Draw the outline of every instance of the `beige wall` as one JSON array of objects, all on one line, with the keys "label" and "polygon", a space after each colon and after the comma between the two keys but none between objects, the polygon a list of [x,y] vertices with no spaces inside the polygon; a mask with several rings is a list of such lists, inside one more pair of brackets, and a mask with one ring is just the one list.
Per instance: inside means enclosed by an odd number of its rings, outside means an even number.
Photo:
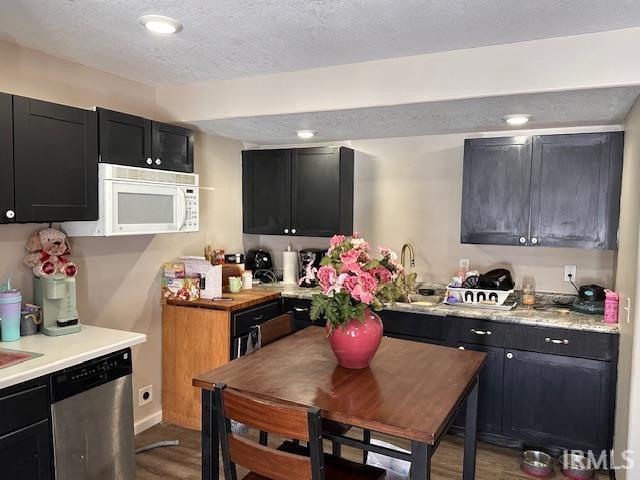
[{"label": "beige wall", "polygon": [[[201,190],[201,229],[200,233],[112,238],[90,238],[72,239],[72,257],[79,264],[78,289],[78,304],[81,321],[88,324],[147,333],[148,341],[134,350],[134,378],[135,418],[139,421],[161,410],[161,311],[159,303],[159,269],[162,262],[184,254],[201,254],[206,239],[227,250],[241,249],[241,220],[239,203],[241,199],[240,144],[234,141],[199,135],[196,139],[196,166],[202,187],[214,188]],[[100,106],[153,118],[170,119],[173,115],[156,107],[154,88],[26,49],[0,42],[0,91],[81,107]],[[26,252],[24,248],[29,235],[42,225],[0,225],[0,278],[11,272],[17,285],[22,288],[26,299],[31,297],[32,272],[20,263]],[[137,389],[150,384],[154,385],[154,402],[142,408],[137,408]]]},{"label": "beige wall", "polygon": [[[638,315],[637,307],[638,271],[638,240],[640,221],[640,151],[640,101],[637,101],[627,119],[626,125],[624,159],[624,172],[622,190],[619,238],[619,260],[616,277],[616,287],[621,296],[621,307],[629,305],[629,312],[621,308],[619,318],[621,332],[618,371],[617,402],[615,438],[615,450],[617,455],[629,447],[640,453],[640,439],[638,431],[638,402],[640,402],[640,382],[638,378],[638,359],[633,358],[640,356],[638,352],[634,352],[634,346],[639,344],[640,340],[633,340],[640,332],[637,328],[634,334],[634,320]],[[619,479],[632,478],[621,470],[618,474]],[[632,377],[632,364],[636,373]]]},{"label": "beige wall", "polygon": [[[596,283],[609,287],[613,286],[614,252],[559,248],[464,245],[460,243],[460,220],[462,189],[463,145],[466,134],[412,137],[353,141],[348,144],[357,151],[355,171],[355,209],[354,228],[369,240],[372,246],[385,245],[399,252],[404,242],[410,242],[416,250],[416,270],[421,280],[432,282],[446,282],[456,273],[460,257],[470,259],[472,269],[484,270],[500,266],[510,268],[518,285],[532,280],[538,290],[574,293],[573,287],[563,281],[565,264],[577,265],[577,283]],[[327,239],[305,239],[282,237],[247,237],[244,242],[248,245],[260,244],[274,253],[277,266],[281,266],[281,253],[290,241],[294,249],[325,246]]]}]

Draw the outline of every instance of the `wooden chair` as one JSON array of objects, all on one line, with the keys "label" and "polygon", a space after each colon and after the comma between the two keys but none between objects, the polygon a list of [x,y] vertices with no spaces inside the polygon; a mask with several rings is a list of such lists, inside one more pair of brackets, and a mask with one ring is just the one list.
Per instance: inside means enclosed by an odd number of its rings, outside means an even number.
[{"label": "wooden chair", "polygon": [[[379,468],[355,463],[330,455],[324,455],[322,449],[322,426],[320,412],[317,408],[306,408],[288,403],[278,402],[236,391],[221,384],[215,386],[214,392],[225,480],[237,480],[236,464],[251,470],[242,480],[377,480],[384,479],[386,472]],[[306,441],[309,447],[303,447],[287,440],[277,449],[273,449],[231,432],[231,419],[262,431],[266,431],[283,437]]]},{"label": "wooden chair", "polygon": [[[259,347],[263,347],[295,332],[294,319],[292,313],[287,313],[267,321],[260,325],[252,326],[252,333],[254,337],[260,339]],[[336,435],[344,435],[350,430],[350,426],[330,420],[324,419],[322,422],[322,429],[324,432]],[[340,444],[336,442],[332,442],[332,450],[334,455],[340,456],[341,452]],[[268,440],[268,432],[260,431],[260,443],[267,446]],[[363,462],[366,463],[366,455]]]}]

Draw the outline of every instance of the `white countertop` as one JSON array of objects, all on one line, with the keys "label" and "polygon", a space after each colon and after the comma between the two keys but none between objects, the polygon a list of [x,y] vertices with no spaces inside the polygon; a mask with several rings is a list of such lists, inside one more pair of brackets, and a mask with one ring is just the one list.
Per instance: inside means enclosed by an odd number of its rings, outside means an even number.
[{"label": "white countertop", "polygon": [[42,355],[9,367],[0,369],[0,389],[20,383],[79,364],[97,357],[117,351],[146,341],[146,334],[82,325],[81,331],[77,333],[59,336],[47,336],[41,333],[31,336],[26,336],[15,342],[0,342],[0,349],[15,350],[40,354]]}]

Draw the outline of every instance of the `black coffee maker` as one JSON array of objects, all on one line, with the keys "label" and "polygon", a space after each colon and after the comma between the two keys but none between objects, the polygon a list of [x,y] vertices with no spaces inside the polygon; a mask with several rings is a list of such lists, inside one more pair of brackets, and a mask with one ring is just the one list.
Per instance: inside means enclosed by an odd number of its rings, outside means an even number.
[{"label": "black coffee maker", "polygon": [[[303,249],[299,252],[301,267],[300,277],[302,278],[306,275],[307,269],[310,265],[312,268],[319,268],[321,259],[327,254],[327,250],[310,248],[308,249]],[[316,280],[310,281],[305,280],[300,283],[300,286],[309,288],[317,286]]]}]

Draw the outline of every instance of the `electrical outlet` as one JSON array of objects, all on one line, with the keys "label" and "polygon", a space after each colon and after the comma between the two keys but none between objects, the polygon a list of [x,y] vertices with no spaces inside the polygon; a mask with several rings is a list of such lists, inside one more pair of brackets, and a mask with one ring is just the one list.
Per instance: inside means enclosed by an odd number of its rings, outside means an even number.
[{"label": "electrical outlet", "polygon": [[459,259],[459,269],[463,271],[469,271],[470,266],[470,262],[468,258],[463,258]]},{"label": "electrical outlet", "polygon": [[147,386],[139,389],[138,396],[138,408],[152,402],[153,398],[153,388],[152,384]]},{"label": "electrical outlet", "polygon": [[576,283],[577,281],[576,272],[577,274],[577,267],[574,265],[565,265],[564,281],[567,282],[571,282]]}]

